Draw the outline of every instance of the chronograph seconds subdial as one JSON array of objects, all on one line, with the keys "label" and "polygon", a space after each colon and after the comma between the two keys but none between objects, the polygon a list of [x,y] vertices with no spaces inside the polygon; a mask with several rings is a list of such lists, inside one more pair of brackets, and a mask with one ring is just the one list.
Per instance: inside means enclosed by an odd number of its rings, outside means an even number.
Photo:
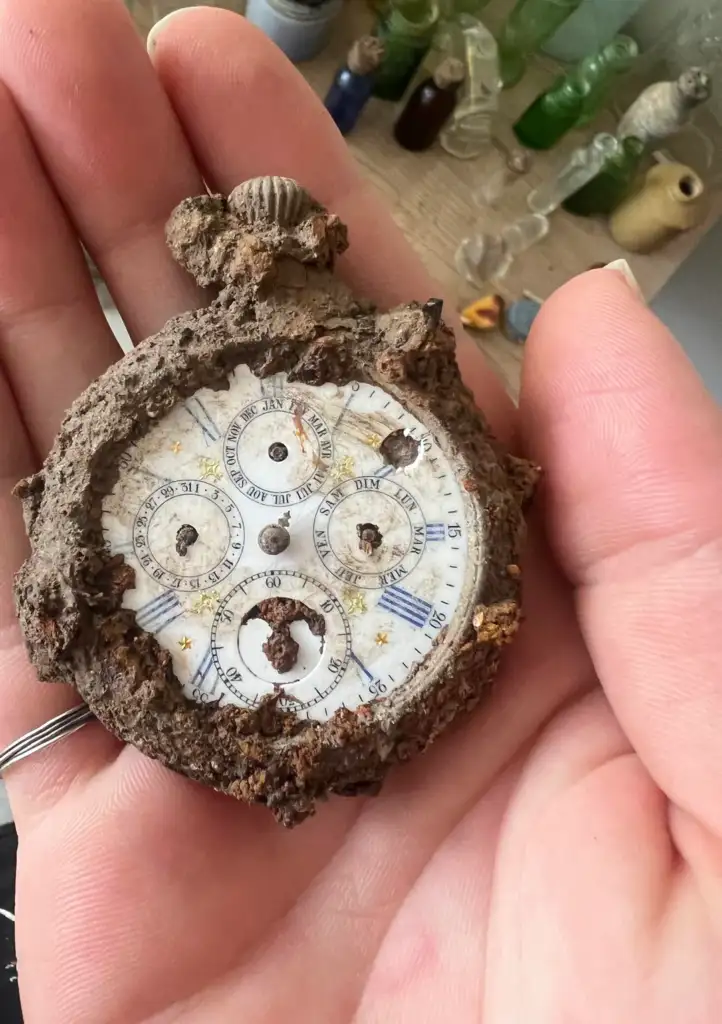
[{"label": "chronograph seconds subdial", "polygon": [[[213,662],[219,679],[236,703],[253,708],[264,699],[275,695],[283,708],[300,712],[314,709],[326,702],[343,678],[350,664],[352,632],[348,617],[338,597],[325,584],[303,572],[282,569],[257,573],[240,581],[225,597],[216,611],[211,630],[211,647]],[[330,706],[326,703],[324,713],[328,716]]]}]

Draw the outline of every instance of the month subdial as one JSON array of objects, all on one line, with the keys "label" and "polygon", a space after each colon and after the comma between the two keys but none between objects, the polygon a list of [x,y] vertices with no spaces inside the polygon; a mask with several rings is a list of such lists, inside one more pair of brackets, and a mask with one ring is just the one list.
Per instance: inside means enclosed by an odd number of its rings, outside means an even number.
[{"label": "month subdial", "polygon": [[426,522],[418,500],[405,488],[391,479],[374,476],[363,476],[346,481],[330,491],[319,507],[314,520],[314,541],[317,553],[327,570],[338,579],[353,587],[372,589],[385,587],[405,579],[414,569],[423,555],[426,541]]},{"label": "month subdial", "polygon": [[345,611],[335,594],[323,583],[299,571],[280,569],[257,573],[238,583],[226,596],[217,609],[211,632],[213,659],[220,679],[235,702],[254,708],[265,698],[275,696],[285,710],[300,712],[319,707],[340,683],[348,667],[351,653],[351,628]]},{"label": "month subdial", "polygon": [[223,453],[226,469],[235,486],[248,498],[267,507],[286,507],[302,502],[322,487],[331,467],[334,449],[331,430],[319,414],[293,394],[262,397],[246,405],[231,421],[223,441]]},{"label": "month subdial", "polygon": [[240,511],[228,495],[213,484],[203,480],[184,480],[171,482],[158,488],[144,501],[135,518],[133,526],[133,545],[136,556],[147,573],[162,586],[186,592],[202,591],[215,586],[227,577],[239,562],[244,544],[244,528]]}]

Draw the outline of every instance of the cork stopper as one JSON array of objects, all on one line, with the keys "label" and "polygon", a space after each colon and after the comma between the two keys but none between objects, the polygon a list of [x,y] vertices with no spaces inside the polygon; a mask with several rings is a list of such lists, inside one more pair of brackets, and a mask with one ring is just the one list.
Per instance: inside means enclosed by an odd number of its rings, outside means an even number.
[{"label": "cork stopper", "polygon": [[383,41],[375,37],[367,35],[356,40],[350,49],[347,59],[347,66],[352,73],[359,75],[368,75],[375,71],[379,66],[383,58],[384,50]]},{"label": "cork stopper", "polygon": [[465,66],[461,60],[454,58],[447,58],[440,62],[433,74],[433,80],[437,87],[441,89],[446,89],[463,81],[465,76]]}]

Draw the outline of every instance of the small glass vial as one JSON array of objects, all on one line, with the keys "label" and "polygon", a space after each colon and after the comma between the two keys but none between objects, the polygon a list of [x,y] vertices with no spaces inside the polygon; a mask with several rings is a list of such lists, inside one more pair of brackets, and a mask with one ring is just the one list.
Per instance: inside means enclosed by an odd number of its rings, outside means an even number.
[{"label": "small glass vial", "polygon": [[451,155],[459,159],[474,159],[490,146],[492,138],[492,120],[498,108],[501,85],[496,41],[491,33],[481,22],[467,15],[461,15],[453,25],[457,39],[454,55],[462,58],[466,66],[466,80],[462,95],[453,115],[441,134],[441,145]]},{"label": "small glass vial", "polygon": [[562,207],[568,212],[581,216],[608,215],[619,205],[629,192],[636,178],[645,150],[644,142],[632,136],[623,139],[618,151],[607,159],[600,172],[585,185],[562,203]]},{"label": "small glass vial", "polygon": [[339,129],[344,135],[353,129],[372,92],[374,75],[383,57],[383,41],[372,36],[364,36],[357,40],[350,49],[345,65],[338,70],[324,101],[325,106]]},{"label": "small glass vial", "polygon": [[394,127],[394,136],[399,145],[410,151],[422,151],[431,147],[438,137],[439,133],[453,111],[456,104],[458,90],[464,78],[464,66],[461,61],[449,57],[440,63],[432,76],[421,83],[411,94]]},{"label": "small glass vial", "polygon": [[432,43],[438,22],[439,12],[437,0],[389,0],[388,6],[380,18],[374,33],[384,43],[384,56],[375,78],[373,92],[379,98],[394,101],[401,99]]},{"label": "small glass vial", "polygon": [[515,134],[523,146],[537,150],[545,150],[550,148],[564,136],[575,124],[580,117],[589,88],[587,84],[567,79],[561,79],[556,85],[541,95],[530,105],[513,126]]},{"label": "small glass vial", "polygon": [[609,133],[599,133],[588,146],[576,148],[567,162],[551,177],[528,195],[527,202],[530,211],[548,216],[560,206],[568,197],[572,196],[598,175],[607,162],[621,152],[622,146],[621,142]]},{"label": "small glass vial", "polygon": [[503,229],[499,234],[481,233],[464,239],[458,248],[455,259],[457,270],[468,281],[477,287],[484,287],[487,283],[501,280],[508,272],[515,258],[545,237],[549,233],[550,223],[547,217],[539,214],[528,214]]}]

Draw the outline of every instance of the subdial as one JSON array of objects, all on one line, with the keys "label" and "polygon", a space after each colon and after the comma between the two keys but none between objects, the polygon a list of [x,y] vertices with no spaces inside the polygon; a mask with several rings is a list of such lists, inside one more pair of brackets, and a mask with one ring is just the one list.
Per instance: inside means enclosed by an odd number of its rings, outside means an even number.
[{"label": "subdial", "polygon": [[227,577],[238,563],[243,549],[244,531],[240,511],[228,496],[211,483],[195,480],[185,480],[169,483],[156,489],[143,503],[135,518],[133,526],[133,545],[136,556],[147,573],[162,586],[184,591],[204,590],[214,586]]},{"label": "subdial", "polygon": [[234,483],[247,497],[258,503],[274,507],[294,505],[319,490],[327,476],[333,460],[332,434],[324,420],[300,399],[291,394],[277,397],[263,397],[245,406],[231,421],[224,439],[224,459],[227,471]]},{"label": "subdial", "polygon": [[211,644],[215,667],[222,682],[241,705],[255,707],[265,697],[276,695],[282,707],[298,711],[320,705],[339,683],[347,669],[351,652],[351,630],[347,616],[339,600],[324,584],[301,572],[288,570],[260,572],[238,583],[219,605],[212,625]]},{"label": "subdial", "polygon": [[407,489],[390,479],[377,476],[366,476],[348,480],[330,492],[319,507],[314,520],[314,540],[317,553],[328,571],[344,583],[361,588],[379,588],[398,583],[411,573],[422,556],[426,541],[426,523],[418,501]]}]

